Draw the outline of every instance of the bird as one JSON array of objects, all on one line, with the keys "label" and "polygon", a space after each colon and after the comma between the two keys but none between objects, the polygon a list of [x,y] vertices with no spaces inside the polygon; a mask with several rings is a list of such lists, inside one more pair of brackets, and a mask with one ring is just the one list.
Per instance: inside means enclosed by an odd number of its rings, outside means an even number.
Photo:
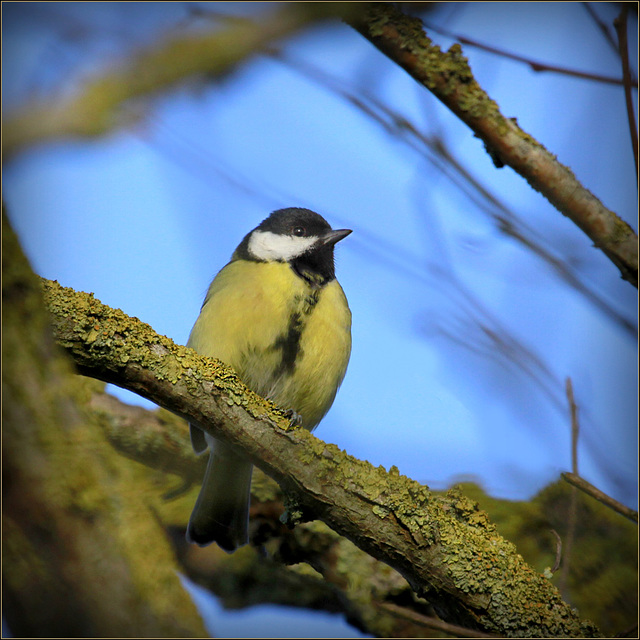
[{"label": "bird", "polygon": [[[305,208],[291,207],[274,211],[243,238],[229,261],[213,279],[186,345],[202,355],[216,358],[231,366],[250,389],[288,411],[302,427],[313,431],[331,406],[345,375],[351,352],[351,313],[346,296],[335,275],[334,246],[351,233],[350,229],[333,229],[322,215]],[[188,523],[186,540],[203,547],[215,542],[228,554],[248,543],[248,527],[252,465],[239,451],[191,424],[190,433],[193,448],[199,455],[208,448],[210,452],[202,486]]]}]

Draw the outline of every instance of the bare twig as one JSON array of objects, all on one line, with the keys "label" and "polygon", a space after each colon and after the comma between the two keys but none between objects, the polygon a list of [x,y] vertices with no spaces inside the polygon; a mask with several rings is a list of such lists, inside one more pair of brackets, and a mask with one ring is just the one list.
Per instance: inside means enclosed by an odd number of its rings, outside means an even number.
[{"label": "bare twig", "polygon": [[[559,587],[562,593],[566,593],[567,591],[573,545],[576,532],[578,501],[578,491],[576,487],[572,487],[570,496],[569,509],[567,519],[568,523],[567,527],[563,569],[561,574]],[[566,393],[569,405],[571,420],[571,457],[572,471],[577,477],[578,471],[578,443],[580,431],[578,417],[578,409],[575,402],[571,378],[567,376],[566,383]]]},{"label": "bare twig", "polygon": [[614,78],[610,76],[586,72],[537,61],[485,44],[461,35],[453,33],[441,27],[425,22],[425,26],[429,29],[464,44],[513,60],[526,64],[535,72],[551,72],[609,84],[623,85],[625,78]]},{"label": "bare twig", "polygon": [[600,18],[592,7],[590,2],[582,2],[583,7],[585,8],[600,30],[603,34],[606,40],[609,44],[614,52],[619,53],[618,45],[610,31],[608,25]]},{"label": "bare twig", "polygon": [[477,638],[491,638],[500,637],[494,635],[481,632],[457,625],[453,624],[447,623],[437,618],[420,614],[410,609],[390,603],[381,603],[379,607],[397,616],[404,618],[416,624],[430,628],[439,630],[454,636],[460,637]]},{"label": "bare twig", "polygon": [[[579,432],[578,409],[575,403],[571,378],[566,379],[566,391],[571,414],[572,448],[572,472],[563,472],[562,477],[575,487],[571,497],[569,520],[569,530],[567,537],[565,557],[567,561],[573,541],[575,519],[577,514],[577,497],[575,493],[576,487],[589,495],[638,524],[638,513],[622,504],[598,489],[578,475],[578,456],[577,452]],[[565,561],[565,575],[569,562]]]},{"label": "bare twig", "polygon": [[617,512],[638,524],[638,512],[621,503],[609,496],[581,477],[569,472],[562,472],[562,476],[564,480],[586,493]]},{"label": "bare twig", "polygon": [[572,450],[571,448],[572,472],[578,476],[578,442],[579,434],[578,409],[575,403],[571,378],[567,376],[566,383],[566,392],[569,403],[571,418]]},{"label": "bare twig", "polygon": [[556,555],[554,565],[552,569],[551,568],[551,573],[555,573],[560,566],[562,559],[562,539],[560,535],[554,529],[550,529],[556,539]]},{"label": "bare twig", "polygon": [[621,12],[614,22],[618,38],[623,74],[626,106],[627,110],[631,140],[633,150],[636,169],[636,176],[638,180],[638,136],[635,118],[635,111],[631,89],[631,76],[629,63],[627,31],[627,19],[629,6],[627,2],[623,3]]}]

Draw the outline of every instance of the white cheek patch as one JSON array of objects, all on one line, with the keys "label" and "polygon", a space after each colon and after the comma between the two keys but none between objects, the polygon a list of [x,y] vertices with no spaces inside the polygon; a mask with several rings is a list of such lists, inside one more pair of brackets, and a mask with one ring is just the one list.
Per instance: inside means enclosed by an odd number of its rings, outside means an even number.
[{"label": "white cheek patch", "polygon": [[251,256],[259,260],[266,261],[289,261],[301,255],[311,247],[319,239],[316,237],[301,237],[286,235],[275,234],[268,231],[254,231],[249,239],[248,250]]}]

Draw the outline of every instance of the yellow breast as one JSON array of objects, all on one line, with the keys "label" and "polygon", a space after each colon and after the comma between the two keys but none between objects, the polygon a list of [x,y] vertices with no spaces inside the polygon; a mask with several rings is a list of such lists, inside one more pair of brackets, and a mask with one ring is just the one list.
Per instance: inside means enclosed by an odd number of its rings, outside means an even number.
[{"label": "yellow breast", "polygon": [[346,371],[351,349],[351,315],[345,295],[336,279],[315,290],[285,263],[236,260],[224,267],[212,282],[199,317],[190,335],[188,345],[203,355],[215,357],[232,366],[247,385],[259,394],[269,398],[281,407],[294,410],[301,416],[303,425],[310,429],[316,426],[330,407]]}]

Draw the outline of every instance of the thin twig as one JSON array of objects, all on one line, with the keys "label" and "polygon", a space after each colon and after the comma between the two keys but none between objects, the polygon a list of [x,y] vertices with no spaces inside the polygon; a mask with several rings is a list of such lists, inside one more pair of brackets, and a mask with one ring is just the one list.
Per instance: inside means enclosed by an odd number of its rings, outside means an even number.
[{"label": "thin twig", "polygon": [[621,503],[609,496],[581,477],[569,472],[562,472],[562,476],[564,480],[586,493],[617,512],[638,524],[638,512]]},{"label": "thin twig", "polygon": [[627,27],[628,3],[624,3],[620,15],[614,21],[614,25],[618,36],[618,40],[622,65],[625,96],[631,139],[636,169],[636,176],[638,180],[638,138],[632,92],[631,91],[631,76],[629,63],[627,33]]},{"label": "thin twig", "polygon": [[560,535],[554,529],[550,529],[556,539],[556,556],[554,565],[552,569],[551,568],[551,573],[556,573],[556,572],[560,566],[562,559],[562,539]]},{"label": "thin twig", "polygon": [[572,450],[571,449],[572,471],[574,474],[578,475],[578,442],[579,434],[578,409],[575,403],[571,378],[567,376],[566,383],[566,392],[569,403],[571,418]]},{"label": "thin twig", "polygon": [[[566,593],[567,589],[573,545],[576,533],[578,498],[578,490],[573,486],[570,497],[567,521],[568,522],[565,543],[564,561],[559,583],[559,587],[562,593]],[[571,458],[572,470],[575,475],[578,475],[578,444],[580,428],[578,418],[578,410],[574,396],[571,378],[567,376],[566,383],[566,393],[569,405],[571,420]]]},{"label": "thin twig", "polygon": [[547,71],[594,81],[611,84],[620,85],[624,85],[624,78],[616,78],[599,74],[591,73],[536,61],[489,45],[484,44],[461,35],[453,33],[447,30],[429,23],[424,22],[426,28],[464,44],[498,55],[502,57],[526,64],[535,72],[542,72]]},{"label": "thin twig", "polygon": [[576,534],[578,505],[578,489],[572,486],[570,496],[569,507],[567,517],[567,530],[565,538],[564,560],[559,582],[558,586],[562,594],[568,594],[568,585],[573,546]]},{"label": "thin twig", "polygon": [[615,53],[619,53],[618,45],[615,39],[609,30],[608,26],[597,14],[589,2],[583,2],[582,4],[603,34],[606,40],[612,48]]},{"label": "thin twig", "polygon": [[436,618],[420,614],[410,609],[389,603],[381,603],[380,607],[392,614],[406,619],[419,625],[439,630],[454,636],[476,638],[491,638],[500,637],[494,635],[448,623]]}]

